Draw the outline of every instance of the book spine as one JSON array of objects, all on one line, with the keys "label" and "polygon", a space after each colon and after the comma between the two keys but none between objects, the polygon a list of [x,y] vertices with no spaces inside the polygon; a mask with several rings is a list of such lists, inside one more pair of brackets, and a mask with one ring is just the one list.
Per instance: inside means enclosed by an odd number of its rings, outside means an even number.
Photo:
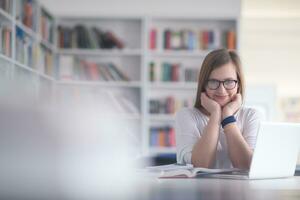
[{"label": "book spine", "polygon": [[175,142],[175,131],[173,127],[169,126],[160,126],[156,127],[150,127],[149,134],[150,132],[150,141],[149,139],[150,146],[155,147],[175,147],[176,143]]},{"label": "book spine", "polygon": [[230,49],[234,49],[236,48],[236,44],[235,33],[234,31],[228,31],[227,34],[227,48]]},{"label": "book spine", "polygon": [[157,35],[157,29],[153,28],[150,30],[150,32],[149,37],[150,35],[149,42],[149,47],[151,50],[155,50],[156,49]]},{"label": "book spine", "polygon": [[155,63],[154,62],[150,62],[149,67],[149,79],[152,83],[155,79]]},{"label": "book spine", "polygon": [[187,107],[192,107],[194,102],[194,101],[192,98],[180,99],[173,96],[166,96],[168,97],[158,98],[151,98],[149,101],[149,112],[152,114],[173,114],[175,113],[184,106]]},{"label": "book spine", "polygon": [[171,49],[171,30],[168,29],[164,31],[164,49],[168,50]]}]

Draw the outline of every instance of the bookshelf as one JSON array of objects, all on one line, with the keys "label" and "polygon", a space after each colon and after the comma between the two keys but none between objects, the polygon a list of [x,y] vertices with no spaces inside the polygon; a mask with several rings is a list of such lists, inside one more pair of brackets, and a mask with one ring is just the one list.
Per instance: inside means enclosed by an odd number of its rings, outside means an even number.
[{"label": "bookshelf", "polygon": [[[111,116],[122,120],[126,120],[133,132],[134,137],[141,141],[143,137],[142,130],[144,122],[143,109],[144,105],[143,100],[144,91],[143,66],[144,55],[143,32],[143,18],[138,17],[134,18],[100,17],[102,18],[82,18],[78,17],[70,18],[63,18],[57,18],[57,51],[59,67],[60,66],[56,90],[58,98],[60,102],[69,102],[68,98],[77,105],[84,105],[86,101],[96,104],[99,102],[110,102]],[[139,149],[143,148],[140,142]],[[75,103],[74,99],[79,99]],[[82,42],[85,41],[87,45]]]},{"label": "bookshelf", "polygon": [[[159,133],[153,132],[153,128],[162,129],[165,127],[174,127],[175,114],[177,110],[184,106],[191,107],[193,106],[197,88],[197,78],[202,62],[204,58],[210,50],[222,47],[231,48],[236,48],[237,44],[237,40],[238,20],[234,18],[193,18],[151,17],[148,21],[147,26],[147,44],[145,70],[148,72],[146,76],[147,87],[146,92],[146,109],[145,117],[147,124],[144,131],[150,148],[148,150],[149,154],[172,153],[176,153],[176,147],[166,144],[161,141],[166,139]],[[154,141],[158,139],[156,143],[152,141],[154,136]]]},{"label": "bookshelf", "polygon": [[[28,96],[28,101],[34,101],[51,103],[53,96],[53,91],[55,83],[54,72],[54,65],[55,47],[52,41],[48,41],[44,39],[40,31],[41,24],[41,10],[47,10],[37,1],[19,0],[3,0],[0,5],[0,16],[1,48],[0,52],[1,72],[1,80],[5,81],[6,84],[2,85],[2,93],[4,97],[8,94],[15,93],[21,96],[26,101]],[[53,30],[47,30],[47,34],[53,34]],[[47,93],[49,95],[41,95]],[[51,16],[48,11],[48,16]]]},{"label": "bookshelf", "polygon": [[[18,0],[12,0],[10,5],[0,10],[1,30],[8,29],[4,35],[10,38],[4,52],[1,45],[0,61],[1,65],[0,71],[1,85],[8,85],[8,80],[15,80],[18,86],[22,86],[18,90],[26,95],[35,97],[46,104],[56,101],[58,105],[69,106],[89,103],[96,105],[104,101],[112,102],[114,111],[111,115],[130,121],[143,154],[175,153],[174,142],[174,113],[183,106],[192,106],[196,94],[197,84],[197,76],[204,57],[210,50],[220,47],[238,47],[238,19],[234,18],[202,17],[192,18],[143,16],[129,17],[100,16],[96,17],[55,17],[37,1]],[[0,86],[0,94],[6,92],[5,88]],[[88,39],[83,38],[82,34],[86,34]],[[151,132],[156,132],[154,138]]]}]

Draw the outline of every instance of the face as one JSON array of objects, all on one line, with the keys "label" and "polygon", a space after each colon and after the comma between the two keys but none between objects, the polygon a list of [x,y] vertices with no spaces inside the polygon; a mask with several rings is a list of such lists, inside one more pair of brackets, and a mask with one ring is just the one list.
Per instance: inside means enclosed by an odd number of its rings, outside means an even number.
[{"label": "face", "polygon": [[[238,92],[238,82],[235,86],[235,84],[233,80],[237,80],[237,76],[235,68],[235,66],[231,62],[229,63],[224,65],[212,71],[209,77],[209,80],[214,80],[209,82],[211,86],[216,86],[218,85],[218,81],[225,81],[227,82],[223,83],[220,83],[219,87],[217,89],[213,89],[209,88],[208,83],[206,86],[206,92],[208,96],[209,97],[218,103],[222,107],[231,101],[231,97]],[[224,86],[225,84],[227,88],[230,88],[235,87],[232,89],[226,89]],[[226,81],[226,80],[230,80],[232,81]]]}]

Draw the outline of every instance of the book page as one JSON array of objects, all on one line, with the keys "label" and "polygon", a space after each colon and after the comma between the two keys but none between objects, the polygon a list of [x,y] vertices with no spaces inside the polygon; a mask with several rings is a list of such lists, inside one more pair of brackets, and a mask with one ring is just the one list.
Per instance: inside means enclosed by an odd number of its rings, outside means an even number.
[{"label": "book page", "polygon": [[147,170],[152,171],[168,171],[172,170],[187,169],[193,169],[193,165],[189,164],[185,165],[179,164],[170,164],[168,165],[152,166],[146,168]]}]

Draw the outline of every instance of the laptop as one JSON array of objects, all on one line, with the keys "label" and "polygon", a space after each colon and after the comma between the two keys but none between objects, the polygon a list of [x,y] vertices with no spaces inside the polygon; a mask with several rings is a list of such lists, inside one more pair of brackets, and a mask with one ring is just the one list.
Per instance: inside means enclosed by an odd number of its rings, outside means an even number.
[{"label": "laptop", "polygon": [[298,155],[300,144],[300,124],[292,123],[269,123],[263,122],[260,127],[257,138],[256,145],[253,155],[251,165],[249,171],[236,171],[228,173],[216,174],[208,175],[207,177],[219,178],[240,179],[260,179],[279,178],[295,176],[294,175],[297,163]]}]

